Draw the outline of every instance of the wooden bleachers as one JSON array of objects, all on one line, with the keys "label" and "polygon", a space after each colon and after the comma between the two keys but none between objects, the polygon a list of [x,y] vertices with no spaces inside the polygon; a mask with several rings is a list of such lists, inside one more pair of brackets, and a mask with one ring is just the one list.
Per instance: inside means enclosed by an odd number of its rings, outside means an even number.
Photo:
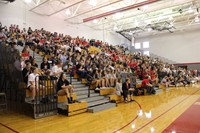
[{"label": "wooden bleachers", "polygon": [[123,96],[119,96],[115,94],[113,94],[109,96],[109,99],[110,101],[115,100],[117,102],[115,103],[120,103],[124,101],[124,100]]},{"label": "wooden bleachers", "polygon": [[100,90],[100,95],[107,95],[112,94],[116,92],[116,88],[110,87],[112,88],[104,88],[106,89],[102,88]]},{"label": "wooden bleachers", "polygon": [[[65,96],[58,96],[58,103],[61,103],[68,102],[67,97]],[[72,100],[77,100],[77,96],[74,92],[72,98],[74,99]]]},{"label": "wooden bleachers", "polygon": [[78,114],[82,113],[87,112],[88,103],[85,101],[79,101],[81,102],[70,104],[68,104],[67,107],[68,114],[66,115],[71,116],[77,114]]}]

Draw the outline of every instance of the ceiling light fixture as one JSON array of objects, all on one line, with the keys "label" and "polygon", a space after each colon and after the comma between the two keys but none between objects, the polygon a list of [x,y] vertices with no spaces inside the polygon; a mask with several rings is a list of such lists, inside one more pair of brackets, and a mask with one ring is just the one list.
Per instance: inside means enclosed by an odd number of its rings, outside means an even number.
[{"label": "ceiling light fixture", "polygon": [[172,15],[171,17],[170,15],[169,20],[173,20],[174,19]]},{"label": "ceiling light fixture", "polygon": [[137,20],[134,22],[135,26],[139,26],[139,22]]},{"label": "ceiling light fixture", "polygon": [[200,20],[198,16],[196,16],[194,20],[196,23],[199,22],[200,22]]},{"label": "ceiling light fixture", "polygon": [[120,12],[116,13],[112,16],[117,19],[118,19],[122,18],[124,14]]},{"label": "ceiling light fixture", "polygon": [[70,8],[66,9],[65,13],[66,15],[70,15],[71,13],[69,9]]},{"label": "ceiling light fixture", "polygon": [[131,31],[127,34],[132,35],[133,35],[133,33]]},{"label": "ceiling light fixture", "polygon": [[150,24],[151,24],[151,20],[145,20],[145,23]]},{"label": "ceiling light fixture", "polygon": [[93,23],[97,24],[95,23],[97,23],[99,22],[95,19],[94,18]]},{"label": "ceiling light fixture", "polygon": [[148,5],[144,5],[143,8],[145,10],[147,10],[149,6]]},{"label": "ceiling light fixture", "polygon": [[148,28],[148,32],[152,31],[152,28]]},{"label": "ceiling light fixture", "polygon": [[115,25],[113,28],[114,31],[117,31],[118,29],[117,25],[116,27]]},{"label": "ceiling light fixture", "polygon": [[97,0],[90,0],[89,3],[89,5],[96,6],[97,4]]},{"label": "ceiling light fixture", "polygon": [[191,13],[195,11],[190,7],[188,11],[188,13]]},{"label": "ceiling light fixture", "polygon": [[31,3],[33,1],[31,0],[25,0],[25,3]]}]

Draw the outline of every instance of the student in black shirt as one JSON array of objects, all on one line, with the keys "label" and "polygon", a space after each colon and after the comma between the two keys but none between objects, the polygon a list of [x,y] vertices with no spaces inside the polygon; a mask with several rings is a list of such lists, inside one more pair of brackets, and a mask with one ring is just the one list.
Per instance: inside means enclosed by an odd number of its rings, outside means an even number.
[{"label": "student in black shirt", "polygon": [[43,61],[41,64],[40,68],[43,70],[44,70],[50,69],[50,64],[48,62],[47,57],[46,59],[44,56]]},{"label": "student in black shirt", "polygon": [[22,73],[24,82],[27,84],[28,81],[28,77],[31,72],[30,69],[31,68],[31,64],[32,63],[28,62],[27,61],[26,66],[23,70]]},{"label": "student in black shirt", "polygon": [[73,93],[73,89],[72,84],[71,86],[69,82],[66,78],[66,74],[65,73],[61,73],[60,77],[57,84],[57,93],[59,96],[63,96],[66,95],[69,103],[72,103],[73,101],[72,95]]}]

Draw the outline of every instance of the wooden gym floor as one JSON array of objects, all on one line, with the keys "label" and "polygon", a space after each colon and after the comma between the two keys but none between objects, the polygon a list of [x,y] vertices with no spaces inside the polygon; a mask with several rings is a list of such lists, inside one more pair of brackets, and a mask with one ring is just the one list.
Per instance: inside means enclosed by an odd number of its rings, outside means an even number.
[{"label": "wooden gym floor", "polygon": [[15,132],[30,133],[61,133],[59,132],[68,133],[130,133],[134,132],[143,133],[149,133],[153,132],[158,133],[164,132],[165,133],[200,133],[200,84],[196,84],[188,87],[184,87],[172,88],[159,94],[146,96],[135,97],[136,102],[126,103],[127,104],[121,103],[115,108],[100,112],[92,114],[93,113],[85,113],[69,117],[61,115],[54,116],[35,120],[25,115],[14,113],[0,113],[0,133],[11,133]]}]

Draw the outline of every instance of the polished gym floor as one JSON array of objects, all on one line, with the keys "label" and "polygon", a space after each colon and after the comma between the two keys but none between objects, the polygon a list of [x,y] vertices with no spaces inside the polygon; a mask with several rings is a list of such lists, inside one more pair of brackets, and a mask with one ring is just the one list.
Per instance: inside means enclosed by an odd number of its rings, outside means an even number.
[{"label": "polished gym floor", "polygon": [[35,120],[28,116],[20,114],[7,112],[8,113],[2,112],[0,114],[0,133],[10,133],[14,132],[27,133],[89,133],[131,133],[135,132],[142,133],[162,133],[160,132],[169,133],[200,133],[200,84],[195,84],[188,87],[181,87],[165,89],[160,94],[143,96],[135,97],[136,102],[126,103],[121,103],[115,108],[114,108],[96,113],[85,113],[68,117],[63,115],[59,115]]}]

